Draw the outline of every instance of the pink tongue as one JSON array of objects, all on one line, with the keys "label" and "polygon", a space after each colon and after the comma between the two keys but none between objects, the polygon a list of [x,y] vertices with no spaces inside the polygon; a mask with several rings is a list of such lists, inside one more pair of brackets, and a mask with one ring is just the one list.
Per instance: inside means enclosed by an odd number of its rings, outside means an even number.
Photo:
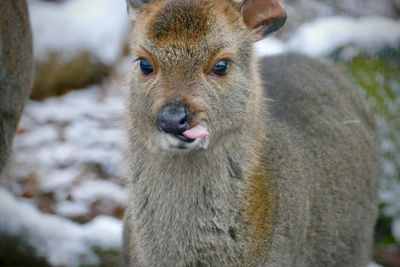
[{"label": "pink tongue", "polygon": [[182,134],[186,137],[194,140],[200,138],[208,136],[209,134],[207,130],[207,129],[200,125],[198,125],[194,127],[183,132]]}]

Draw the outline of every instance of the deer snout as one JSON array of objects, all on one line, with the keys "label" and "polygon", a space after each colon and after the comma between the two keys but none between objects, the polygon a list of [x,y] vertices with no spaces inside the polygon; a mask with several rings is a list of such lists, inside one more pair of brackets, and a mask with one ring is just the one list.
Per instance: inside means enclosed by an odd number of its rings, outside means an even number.
[{"label": "deer snout", "polygon": [[157,125],[163,132],[177,136],[180,135],[189,128],[188,122],[188,118],[190,113],[189,109],[184,105],[180,104],[171,104],[163,107],[160,111],[157,118]]}]

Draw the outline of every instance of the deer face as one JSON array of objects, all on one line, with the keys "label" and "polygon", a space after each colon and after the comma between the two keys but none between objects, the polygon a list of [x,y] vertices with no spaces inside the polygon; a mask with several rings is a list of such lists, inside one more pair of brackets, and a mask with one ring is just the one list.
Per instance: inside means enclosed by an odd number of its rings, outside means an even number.
[{"label": "deer face", "polygon": [[[151,149],[173,151],[188,151],[198,149],[206,149],[210,144],[215,145],[224,136],[248,126],[257,99],[261,93],[253,88],[258,81],[252,51],[253,41],[266,33],[270,24],[264,24],[263,20],[246,22],[245,15],[253,10],[227,0],[160,0],[150,2],[141,6],[134,23],[132,43],[132,51],[136,58],[130,77],[130,106],[135,137]],[[133,1],[131,7],[136,7],[141,3]],[[254,25],[255,30],[247,25]]]}]

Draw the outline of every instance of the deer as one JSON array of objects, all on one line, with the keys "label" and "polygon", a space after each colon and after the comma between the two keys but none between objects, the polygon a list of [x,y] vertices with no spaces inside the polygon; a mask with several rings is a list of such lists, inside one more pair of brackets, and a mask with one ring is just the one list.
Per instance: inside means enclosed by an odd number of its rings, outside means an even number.
[{"label": "deer", "polygon": [[378,131],[374,116],[350,79],[330,62],[293,53],[257,58],[253,50],[253,43],[264,38],[280,29],[286,21],[285,8],[279,0],[127,0],[128,10],[132,21],[131,52],[135,60],[128,75],[126,108],[129,145],[127,149],[129,172],[127,185],[130,195],[123,226],[123,253],[126,266],[170,266],[197,267],[202,266],[327,267],[366,266],[370,258],[374,224],[377,216],[377,192],[380,169],[378,148],[379,144]]}]

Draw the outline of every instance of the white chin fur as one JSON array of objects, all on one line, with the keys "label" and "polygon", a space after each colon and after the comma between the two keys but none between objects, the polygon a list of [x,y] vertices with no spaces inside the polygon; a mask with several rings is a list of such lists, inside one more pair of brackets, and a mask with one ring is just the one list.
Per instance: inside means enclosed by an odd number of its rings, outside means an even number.
[{"label": "white chin fur", "polygon": [[189,142],[185,142],[171,135],[163,133],[160,133],[160,146],[162,150],[169,151],[183,152],[198,149],[207,149],[207,148],[209,144],[209,136],[203,137],[204,138],[199,138],[194,141],[190,143]]}]

